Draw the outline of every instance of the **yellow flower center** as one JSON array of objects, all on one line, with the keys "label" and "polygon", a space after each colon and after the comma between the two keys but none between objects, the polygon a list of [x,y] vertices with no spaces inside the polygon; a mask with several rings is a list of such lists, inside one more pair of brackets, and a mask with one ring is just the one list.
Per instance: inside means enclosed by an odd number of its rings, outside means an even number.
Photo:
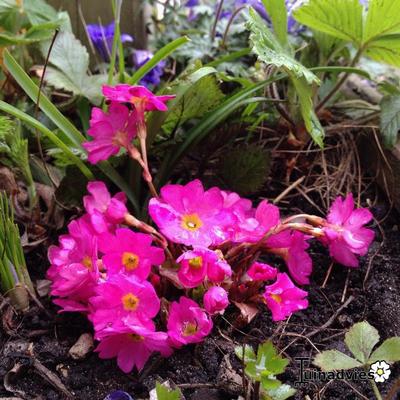
[{"label": "yellow flower center", "polygon": [[281,303],[282,301],[282,297],[280,295],[276,294],[271,294],[271,298],[277,302],[277,303]]},{"label": "yellow flower center", "polygon": [[142,342],[144,339],[144,337],[140,335],[135,334],[131,334],[129,335],[131,340],[135,342]]},{"label": "yellow flower center", "polygon": [[122,263],[125,267],[127,271],[131,271],[137,268],[139,263],[139,258],[136,254],[129,252],[124,252],[122,255]]},{"label": "yellow flower center", "polygon": [[381,369],[378,369],[376,373],[379,375],[383,375],[384,374],[384,370],[380,368]]},{"label": "yellow flower center", "polygon": [[202,227],[203,224],[201,220],[197,214],[187,214],[189,215],[185,215],[182,217],[181,226],[185,229],[189,231],[195,231]]},{"label": "yellow flower center", "polygon": [[201,268],[203,264],[203,260],[201,256],[197,256],[199,257],[195,257],[189,260],[189,266],[193,269],[197,270]]},{"label": "yellow flower center", "polygon": [[184,324],[183,330],[182,332],[183,336],[191,336],[197,333],[198,328],[196,323],[188,322]]},{"label": "yellow flower center", "polygon": [[89,270],[91,271],[93,266],[92,264],[92,260],[91,257],[87,256],[85,256],[82,260],[82,264]]},{"label": "yellow flower center", "polygon": [[139,302],[139,300],[137,296],[136,296],[132,293],[128,293],[121,298],[123,306],[126,311],[134,311],[138,308]]}]

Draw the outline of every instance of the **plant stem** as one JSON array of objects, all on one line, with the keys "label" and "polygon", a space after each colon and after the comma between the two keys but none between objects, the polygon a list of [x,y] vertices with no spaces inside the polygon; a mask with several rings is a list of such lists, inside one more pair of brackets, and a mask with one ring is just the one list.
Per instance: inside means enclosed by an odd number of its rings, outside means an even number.
[{"label": "plant stem", "polygon": [[374,381],[375,380],[370,379],[371,385],[374,393],[377,399],[378,400],[382,400],[382,397],[376,384]]},{"label": "plant stem", "polygon": [[224,2],[224,0],[220,0],[215,18],[215,20],[211,31],[211,35],[210,39],[212,44],[214,40],[216,35],[216,30],[217,26],[222,10]]},{"label": "plant stem", "polygon": [[[316,107],[316,112],[320,111],[326,104],[341,88],[346,81],[350,74],[349,72],[346,72],[342,77],[336,84],[332,89],[320,102]],[[363,46],[358,49],[358,50],[353,60],[350,65],[350,67],[354,67],[356,65],[360,58],[364,50],[364,46]]]}]

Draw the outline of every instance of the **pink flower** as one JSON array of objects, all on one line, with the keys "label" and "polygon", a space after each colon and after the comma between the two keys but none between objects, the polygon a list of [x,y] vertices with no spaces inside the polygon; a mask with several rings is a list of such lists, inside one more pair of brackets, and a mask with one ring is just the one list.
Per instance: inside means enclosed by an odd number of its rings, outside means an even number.
[{"label": "pink flower", "polygon": [[224,288],[217,286],[213,286],[206,292],[203,298],[204,307],[208,313],[212,315],[219,313],[223,313],[226,308],[229,304],[228,294]]},{"label": "pink flower", "polygon": [[211,332],[213,324],[211,320],[203,310],[199,307],[197,303],[190,299],[182,296],[178,302],[173,302],[170,307],[170,311],[167,325],[168,333],[171,343],[176,347],[180,347],[187,344],[200,342]]},{"label": "pink flower", "polygon": [[99,236],[99,249],[104,254],[102,258],[108,273],[114,274],[122,271],[129,275],[134,275],[141,280],[147,279],[150,273],[152,265],[159,265],[163,263],[165,258],[163,249],[151,245],[152,243],[152,236],[148,234],[138,233],[134,232],[127,228],[120,228],[116,230],[115,235],[108,233],[104,233]]},{"label": "pink flower", "polygon": [[193,288],[203,283],[206,277],[212,282],[217,283],[221,283],[227,276],[231,276],[232,272],[230,267],[225,260],[221,259],[217,253],[217,252],[201,247],[197,247],[193,250],[184,252],[177,260],[180,266],[178,273],[179,280],[184,287],[189,288]]},{"label": "pink flower", "polygon": [[161,198],[151,198],[149,205],[149,212],[151,217],[159,227],[162,233],[173,242],[189,245],[206,247],[219,244],[226,240],[230,234],[224,229],[233,222],[231,213],[223,208],[224,199],[219,189],[215,187],[205,192],[202,184],[199,180],[195,180],[184,186],[180,185],[166,185],[161,190]]},{"label": "pink flower", "polygon": [[117,363],[119,367],[123,372],[127,373],[131,372],[135,365],[139,372],[143,367],[153,352],[158,352],[165,357],[172,355],[172,350],[168,343],[168,335],[164,332],[155,332],[154,325],[150,322],[144,326],[124,324],[120,326],[116,329],[112,328],[106,328],[103,333],[106,334],[100,340],[100,342],[95,351],[99,353],[99,357],[105,359],[117,357]]},{"label": "pink flower", "polygon": [[70,223],[68,227],[70,234],[61,236],[59,240],[60,246],[50,246],[48,253],[48,257],[52,265],[47,272],[48,277],[52,282],[51,295],[63,298],[54,301],[66,311],[87,311],[87,306],[89,298],[93,295],[99,278],[99,274],[97,264],[97,239],[85,218],[81,218]]},{"label": "pink flower", "polygon": [[304,309],[308,307],[308,301],[305,297],[309,294],[307,292],[300,289],[295,286],[286,273],[278,273],[276,282],[274,284],[265,287],[264,299],[268,307],[271,311],[273,320],[278,321],[283,320],[292,314],[293,312]]},{"label": "pink flower", "polygon": [[87,133],[94,138],[92,141],[82,143],[82,145],[89,153],[88,159],[90,163],[95,164],[103,160],[107,160],[109,157],[118,153],[121,147],[129,148],[132,140],[136,135],[136,121],[137,117],[135,113],[130,111],[126,106],[116,103],[111,103],[108,113],[104,113],[100,108],[92,108],[92,117],[90,123],[90,128]]},{"label": "pink flower", "polygon": [[250,278],[255,281],[259,281],[272,280],[276,278],[277,274],[277,269],[267,264],[259,262],[254,262],[250,267],[247,273]]},{"label": "pink flower", "polygon": [[90,216],[93,228],[99,233],[101,233],[109,230],[110,225],[119,224],[123,222],[128,211],[126,207],[126,195],[121,192],[112,197],[108,191],[106,185],[102,182],[97,181],[93,182],[88,182],[87,189],[90,195],[84,196],[83,201],[86,210]]},{"label": "pink flower", "polygon": [[93,311],[90,317],[98,333],[107,327],[111,327],[118,324],[120,320],[133,321],[137,324],[142,324],[146,321],[156,316],[160,307],[160,301],[152,285],[146,281],[139,281],[135,276],[127,276],[123,274],[117,274],[109,277],[107,281],[98,285],[96,289],[96,295],[90,299],[91,306]]},{"label": "pink flower", "polygon": [[330,255],[338,262],[349,267],[357,267],[360,263],[355,255],[365,255],[370,245],[374,238],[374,232],[370,229],[364,228],[364,225],[368,223],[373,217],[370,211],[366,208],[354,209],[354,201],[351,193],[345,199],[338,197],[331,207],[327,219],[326,225],[323,229],[326,236],[321,240],[329,246]]},{"label": "pink flower", "polygon": [[119,84],[113,87],[111,86],[103,86],[103,94],[108,100],[125,103],[132,103],[140,114],[141,112],[157,110],[162,111],[167,111],[167,106],[164,104],[169,100],[174,99],[175,95],[156,96],[149,90],[143,86],[131,86],[127,84]]}]

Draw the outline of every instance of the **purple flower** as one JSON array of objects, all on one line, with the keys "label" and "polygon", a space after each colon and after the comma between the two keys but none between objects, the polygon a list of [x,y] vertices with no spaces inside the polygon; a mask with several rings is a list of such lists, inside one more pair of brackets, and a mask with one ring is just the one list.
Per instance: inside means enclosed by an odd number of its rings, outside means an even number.
[{"label": "purple flower", "polygon": [[[105,26],[98,24],[90,24],[86,26],[89,35],[93,44],[99,53],[102,59],[107,62],[110,60],[110,56],[112,51],[112,47],[115,29],[115,24],[113,21],[110,25]],[[131,35],[125,34],[121,34],[121,42],[131,42],[134,40]]]},{"label": "purple flower", "polygon": [[[163,75],[165,66],[166,65],[165,61],[161,61],[140,80],[140,84],[146,86],[152,85],[155,86],[159,85],[161,80],[161,76]],[[153,53],[147,50],[135,50],[133,56],[133,60],[134,66],[138,69],[146,63],[153,57]]]},{"label": "purple flower", "polygon": [[133,398],[127,393],[123,391],[118,390],[113,392],[108,395],[107,396],[104,400],[133,400]]}]

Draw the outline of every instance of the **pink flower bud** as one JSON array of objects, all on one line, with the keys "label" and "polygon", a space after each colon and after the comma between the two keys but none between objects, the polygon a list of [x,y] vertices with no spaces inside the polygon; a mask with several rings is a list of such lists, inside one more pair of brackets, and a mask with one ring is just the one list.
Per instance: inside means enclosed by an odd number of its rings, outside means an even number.
[{"label": "pink flower bud", "polygon": [[228,293],[222,287],[216,286],[212,286],[205,294],[203,300],[206,311],[210,314],[223,313],[226,308],[229,304]]}]

